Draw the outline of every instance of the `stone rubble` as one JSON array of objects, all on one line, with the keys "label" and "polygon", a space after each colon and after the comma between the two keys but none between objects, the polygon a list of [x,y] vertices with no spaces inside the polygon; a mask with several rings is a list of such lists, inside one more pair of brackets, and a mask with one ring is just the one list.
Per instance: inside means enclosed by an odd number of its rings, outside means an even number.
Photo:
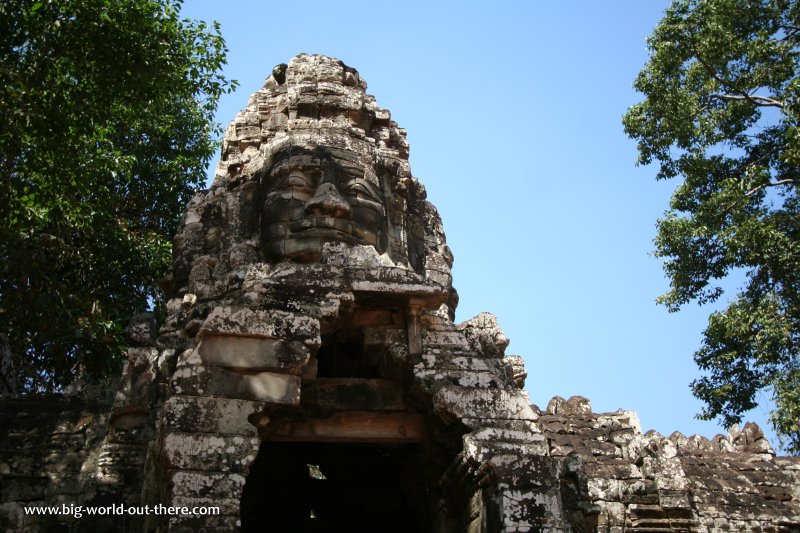
[{"label": "stone rubble", "polygon": [[[521,356],[504,354],[509,343],[493,314],[483,313],[458,325],[453,320],[458,299],[450,271],[453,261],[436,208],[427,201],[424,186],[410,174],[406,134],[372,98],[358,72],[333,58],[303,54],[276,68],[227,129],[213,185],[191,201],[174,242],[174,264],[162,285],[169,298],[166,318],[158,330],[150,315],[137,316],[129,328],[128,362],[113,401],[99,402],[7,396],[0,403],[0,528],[24,531],[47,530],[49,522],[22,514],[22,505],[58,502],[220,507],[217,516],[140,516],[112,526],[125,531],[336,531],[344,522],[351,531],[512,532],[800,531],[800,462],[776,456],[753,424],[712,440],[642,433],[635,412],[595,414],[586,398],[554,398],[543,412],[522,391],[527,376]],[[98,531],[90,520],[59,517],[75,531]]]}]

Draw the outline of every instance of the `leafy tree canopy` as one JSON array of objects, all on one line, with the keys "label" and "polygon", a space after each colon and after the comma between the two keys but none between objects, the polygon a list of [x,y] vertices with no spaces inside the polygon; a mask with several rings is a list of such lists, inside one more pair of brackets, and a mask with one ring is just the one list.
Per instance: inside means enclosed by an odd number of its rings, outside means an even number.
[{"label": "leafy tree canopy", "polygon": [[719,299],[723,292],[718,283],[736,269],[747,273],[745,284],[724,310],[711,314],[701,347],[694,355],[703,375],[692,383],[693,393],[706,404],[700,418],[719,418],[727,426],[740,421],[742,413],[756,406],[758,390],[770,391],[776,405],[770,418],[786,451],[800,454],[800,208],[797,195],[800,178],[800,4],[787,0],[675,0],[647,42],[651,57],[633,86],[645,95],[645,101],[630,108],[624,118],[625,131],[638,142],[640,164],[658,163],[658,179],[681,179],[664,217],[659,220],[655,254],[662,259],[672,288],[658,300],[672,311],[693,300],[702,305]]},{"label": "leafy tree canopy", "polygon": [[21,384],[28,390],[60,388],[79,372],[99,376],[117,367],[124,342],[124,327],[132,315],[160,298],[155,280],[167,269],[171,254],[170,238],[191,195],[204,181],[206,167],[216,147],[217,127],[211,122],[219,96],[233,87],[220,73],[227,52],[218,27],[179,18],[181,0],[4,0],[0,5],[0,197],[0,332],[9,336]]}]

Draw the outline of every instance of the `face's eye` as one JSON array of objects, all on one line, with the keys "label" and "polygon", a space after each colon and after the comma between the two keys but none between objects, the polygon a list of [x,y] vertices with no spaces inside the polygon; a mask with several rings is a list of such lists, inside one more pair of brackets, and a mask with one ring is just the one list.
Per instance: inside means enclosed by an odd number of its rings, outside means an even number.
[{"label": "face's eye", "polygon": [[379,203],[381,203],[381,198],[374,186],[367,181],[362,179],[352,179],[343,185],[343,192],[350,196],[357,197]]},{"label": "face's eye", "polygon": [[310,194],[313,190],[314,186],[313,180],[300,172],[292,172],[282,176],[273,177],[272,181],[273,185],[270,188],[270,193],[279,193],[291,191]]},{"label": "face's eye", "polygon": [[310,179],[301,173],[293,173],[282,179],[282,187],[286,189],[291,188],[304,191],[305,192],[310,192],[314,185]]}]

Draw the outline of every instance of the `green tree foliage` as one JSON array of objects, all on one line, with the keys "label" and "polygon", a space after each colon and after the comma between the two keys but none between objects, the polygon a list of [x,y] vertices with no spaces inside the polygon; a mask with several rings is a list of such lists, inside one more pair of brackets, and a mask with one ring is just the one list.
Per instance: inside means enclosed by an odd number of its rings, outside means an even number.
[{"label": "green tree foliage", "polygon": [[740,421],[741,414],[757,405],[757,391],[770,391],[776,404],[770,418],[787,452],[800,453],[800,208],[797,194],[800,181],[800,4],[786,0],[675,0],[648,41],[650,59],[635,81],[635,88],[645,95],[645,101],[630,108],[624,118],[625,132],[638,141],[639,164],[659,163],[658,180],[678,177],[681,181],[671,199],[670,209],[658,223],[656,255],[665,259],[665,270],[671,282],[671,290],[658,299],[673,312],[692,300],[704,305],[721,297],[720,281],[734,272],[746,271],[746,283],[725,309],[711,314],[702,345],[694,357],[703,373],[692,385],[694,394],[706,404],[700,418],[719,418],[726,426]]},{"label": "green tree foliage", "polygon": [[179,18],[181,0],[4,0],[0,5],[0,206],[0,331],[9,335],[21,384],[29,390],[60,388],[79,372],[99,376],[118,367],[124,343],[124,328],[130,317],[160,298],[155,280],[164,273],[170,260],[170,240],[186,203],[204,180],[205,169],[215,149],[218,132],[211,119],[219,97],[233,86],[220,73],[227,52],[218,27]]}]

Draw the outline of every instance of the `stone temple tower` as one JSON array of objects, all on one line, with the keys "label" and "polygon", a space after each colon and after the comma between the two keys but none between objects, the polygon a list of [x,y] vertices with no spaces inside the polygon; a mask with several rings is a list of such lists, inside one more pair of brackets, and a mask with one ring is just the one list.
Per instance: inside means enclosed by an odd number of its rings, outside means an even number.
[{"label": "stone temple tower", "polygon": [[[585,397],[553,398],[544,411],[531,404],[522,389],[526,374],[520,357],[504,355],[508,342],[492,315],[484,313],[458,325],[453,322],[457,298],[450,274],[452,259],[438,213],[409,169],[406,134],[375,101],[357,72],[334,58],[301,54],[277,67],[228,128],[213,185],[191,201],[174,242],[174,263],[164,282],[167,315],[157,332],[152,315],[138,316],[129,327],[128,361],[117,389],[106,395],[92,384],[48,397],[0,393],[0,529],[10,531],[243,532],[419,532],[442,533],[552,532],[557,533],[800,532],[800,458],[777,457],[756,425],[750,424],[713,439],[642,432],[634,412],[594,413]],[[33,514],[29,507],[68,508],[73,514]],[[145,509],[208,509],[210,505],[220,512],[141,512]],[[134,511],[111,514],[116,505]],[[87,514],[87,505],[107,512]]]},{"label": "stone temple tower", "polygon": [[[520,358],[504,356],[507,341],[492,315],[482,314],[458,326],[452,322],[457,296],[451,285],[451,256],[436,208],[426,200],[425,188],[411,175],[405,133],[377,103],[356,71],[335,59],[317,55],[300,55],[277,67],[228,128],[212,187],[192,200],[174,243],[174,267],[164,283],[169,295],[168,318],[155,339],[145,319],[138,327],[124,384],[113,408],[109,441],[148,447],[142,504],[221,505],[221,517],[149,517],[149,530],[196,531],[198,527],[254,531],[332,531],[500,531],[526,530],[533,524],[554,529],[563,528],[556,460],[551,459],[522,386],[525,377]],[[531,485],[529,472],[549,471],[550,483]]]}]

